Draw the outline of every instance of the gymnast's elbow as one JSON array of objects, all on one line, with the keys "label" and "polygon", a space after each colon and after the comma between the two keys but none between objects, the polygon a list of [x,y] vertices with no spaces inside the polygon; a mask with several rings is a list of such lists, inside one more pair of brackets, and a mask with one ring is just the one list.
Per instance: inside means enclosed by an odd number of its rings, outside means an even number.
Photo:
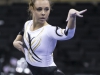
[{"label": "gymnast's elbow", "polygon": [[74,36],[74,34],[69,34],[67,37],[67,39],[72,39]]}]

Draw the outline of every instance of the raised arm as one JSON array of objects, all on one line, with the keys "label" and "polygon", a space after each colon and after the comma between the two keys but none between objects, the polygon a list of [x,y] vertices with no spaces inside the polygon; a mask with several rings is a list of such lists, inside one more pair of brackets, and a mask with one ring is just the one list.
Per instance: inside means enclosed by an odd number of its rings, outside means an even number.
[{"label": "raised arm", "polygon": [[63,29],[59,27],[49,27],[48,31],[49,29],[49,34],[47,35],[54,39],[59,40],[66,40],[70,39],[74,36],[76,27],[76,16],[81,17],[83,17],[83,15],[80,15],[85,12],[86,12],[86,9],[81,11],[78,11],[74,9],[70,9],[68,15],[68,16],[66,21],[68,21],[67,25],[65,29]]},{"label": "raised arm", "polygon": [[74,9],[70,9],[68,15],[66,22],[67,21],[68,21],[67,28],[72,29],[76,27],[76,16],[81,17],[83,17],[83,15],[80,15],[83,13],[87,11],[87,9],[80,11],[78,11]]}]

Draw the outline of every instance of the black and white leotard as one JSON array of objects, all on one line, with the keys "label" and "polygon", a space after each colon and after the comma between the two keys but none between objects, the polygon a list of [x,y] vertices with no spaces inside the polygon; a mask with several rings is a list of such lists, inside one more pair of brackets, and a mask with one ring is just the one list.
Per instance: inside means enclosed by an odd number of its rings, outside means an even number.
[{"label": "black and white leotard", "polygon": [[55,62],[54,64],[53,56],[52,54],[56,45],[58,39],[59,40],[66,40],[70,39],[74,36],[75,30],[75,28],[71,29],[68,29],[67,27],[64,29],[62,29],[62,28],[50,25],[49,24],[42,27],[36,30],[32,31],[31,32],[30,28],[33,23],[33,20],[30,20],[26,22],[24,26],[24,30],[23,41],[23,45],[25,52],[25,57],[27,62],[31,65],[39,67],[45,67],[52,66],[56,66]]}]

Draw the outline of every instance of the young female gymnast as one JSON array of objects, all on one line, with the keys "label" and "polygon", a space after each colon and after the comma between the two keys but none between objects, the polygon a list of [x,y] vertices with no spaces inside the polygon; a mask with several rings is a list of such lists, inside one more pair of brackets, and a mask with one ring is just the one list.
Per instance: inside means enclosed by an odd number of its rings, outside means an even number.
[{"label": "young female gymnast", "polygon": [[63,73],[59,70],[54,62],[52,53],[53,53],[55,47],[57,43],[57,40],[67,40],[71,39],[74,35],[76,26],[76,16],[81,17],[83,17],[82,13],[86,12],[86,9],[81,11],[78,11],[74,9],[70,9],[68,15],[66,22],[67,21],[68,21],[67,25],[65,29],[63,29],[59,27],[53,26],[47,23],[48,15],[49,17],[51,7],[50,6],[50,1],[48,0],[31,0],[29,4],[29,11],[30,11],[32,16],[32,20],[30,20],[26,21],[24,27],[22,31],[20,31],[13,43],[14,47],[18,49],[18,50],[23,52],[25,55],[26,60],[31,71],[33,75],[64,75],[64,73]]}]

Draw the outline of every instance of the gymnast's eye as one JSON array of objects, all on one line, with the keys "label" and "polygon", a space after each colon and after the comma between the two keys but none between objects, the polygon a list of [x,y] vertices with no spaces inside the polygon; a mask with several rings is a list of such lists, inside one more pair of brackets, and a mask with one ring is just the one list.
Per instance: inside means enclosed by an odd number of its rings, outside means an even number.
[{"label": "gymnast's eye", "polygon": [[48,11],[50,9],[47,7],[46,6],[45,11]]},{"label": "gymnast's eye", "polygon": [[35,9],[38,11],[42,11],[42,9],[43,8],[39,7]]}]

